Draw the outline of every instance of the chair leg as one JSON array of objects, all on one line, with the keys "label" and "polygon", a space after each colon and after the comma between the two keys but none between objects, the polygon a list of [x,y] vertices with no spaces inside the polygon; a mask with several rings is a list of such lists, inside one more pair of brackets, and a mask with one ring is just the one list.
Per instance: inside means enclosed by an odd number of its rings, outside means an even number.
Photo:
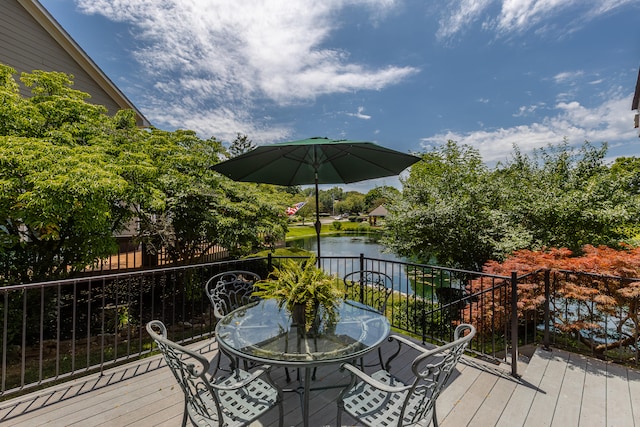
[{"label": "chair leg", "polygon": [[384,363],[382,353],[382,351],[380,347],[378,349],[378,355],[380,366],[381,369],[384,370]]},{"label": "chair leg", "polygon": [[186,427],[187,425],[187,421],[188,415],[187,406],[186,395],[185,398],[185,403],[184,407],[182,423],[182,427]]},{"label": "chair leg", "polygon": [[436,402],[433,402],[433,411],[432,415],[433,423],[434,427],[438,427],[438,422],[436,412]]}]

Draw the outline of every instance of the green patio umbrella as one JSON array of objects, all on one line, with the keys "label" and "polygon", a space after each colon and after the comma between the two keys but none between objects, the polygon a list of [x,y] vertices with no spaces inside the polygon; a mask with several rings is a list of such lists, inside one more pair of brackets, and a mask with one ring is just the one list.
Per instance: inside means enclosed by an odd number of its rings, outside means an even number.
[{"label": "green patio umbrella", "polygon": [[351,183],[371,179],[397,175],[421,158],[382,147],[371,142],[343,140],[336,140],[320,137],[315,137],[303,140],[259,146],[253,150],[213,166],[212,169],[236,181],[264,183],[286,186],[305,185],[314,184],[316,193],[316,220],[315,225],[317,237],[318,261],[320,263],[320,232],[318,184],[330,184]]}]

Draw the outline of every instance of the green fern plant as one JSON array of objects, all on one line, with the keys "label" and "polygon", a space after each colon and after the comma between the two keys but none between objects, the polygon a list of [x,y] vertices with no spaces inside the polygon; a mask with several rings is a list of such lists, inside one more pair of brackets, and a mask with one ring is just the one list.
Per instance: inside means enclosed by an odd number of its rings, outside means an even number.
[{"label": "green fern plant", "polygon": [[329,275],[316,265],[316,256],[312,256],[302,262],[291,259],[284,260],[280,267],[275,267],[266,279],[258,282],[254,285],[257,289],[252,295],[265,299],[277,299],[279,308],[286,307],[293,315],[296,305],[304,305],[305,324],[308,331],[313,325],[318,314],[322,321],[331,323],[337,320],[337,307],[342,301],[344,294],[344,287],[337,277]]}]

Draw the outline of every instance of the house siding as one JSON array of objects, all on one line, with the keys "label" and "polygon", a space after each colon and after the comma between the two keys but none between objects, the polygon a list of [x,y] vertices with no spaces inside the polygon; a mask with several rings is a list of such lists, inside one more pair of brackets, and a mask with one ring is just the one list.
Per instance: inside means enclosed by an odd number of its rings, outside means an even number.
[{"label": "house siding", "polygon": [[[74,88],[92,95],[87,101],[96,104],[105,105],[110,115],[124,108],[135,108],[114,97],[112,93],[107,92],[86,69],[86,65],[81,64],[65,49],[21,3],[37,3],[31,0],[0,0],[0,62],[17,70],[17,80],[21,73],[36,70],[65,72],[74,76]],[[20,83],[21,93],[25,96],[31,96],[31,91]],[[139,126],[149,124],[137,111]],[[87,56],[80,49],[77,56]],[[51,22],[55,22],[52,17],[46,16]],[[72,40],[65,32],[64,36]]]}]

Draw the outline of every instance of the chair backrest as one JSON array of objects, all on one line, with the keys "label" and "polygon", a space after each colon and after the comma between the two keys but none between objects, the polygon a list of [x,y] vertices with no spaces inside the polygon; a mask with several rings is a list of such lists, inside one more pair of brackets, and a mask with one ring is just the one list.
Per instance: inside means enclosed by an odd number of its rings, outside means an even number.
[{"label": "chair backrest", "polygon": [[389,276],[381,272],[366,270],[358,270],[344,275],[344,281],[346,293],[344,294],[346,298],[371,306],[381,313],[385,312],[388,299],[393,291],[393,279]]},{"label": "chair backrest", "polygon": [[146,330],[155,342],[162,353],[167,364],[184,392],[185,398],[185,409],[191,415],[195,415],[215,421],[223,419],[221,408],[207,377],[210,365],[206,358],[168,339],[166,326],[160,320],[154,320],[146,324]]},{"label": "chair backrest", "polygon": [[211,302],[215,317],[221,319],[227,314],[236,309],[251,302],[258,300],[258,298],[253,296],[254,284],[261,280],[260,276],[252,272],[237,270],[220,273],[210,278],[205,285],[205,291]]},{"label": "chair backrest", "polygon": [[[469,343],[476,333],[474,326],[467,324],[460,324],[454,332],[454,341],[444,345],[427,351],[415,358],[412,364],[412,369],[416,378],[410,391],[407,395],[402,411],[405,417],[411,418],[413,422],[430,419],[435,407],[436,401]],[[409,407],[409,402],[416,404]],[[467,331],[467,335],[462,335]]]}]

